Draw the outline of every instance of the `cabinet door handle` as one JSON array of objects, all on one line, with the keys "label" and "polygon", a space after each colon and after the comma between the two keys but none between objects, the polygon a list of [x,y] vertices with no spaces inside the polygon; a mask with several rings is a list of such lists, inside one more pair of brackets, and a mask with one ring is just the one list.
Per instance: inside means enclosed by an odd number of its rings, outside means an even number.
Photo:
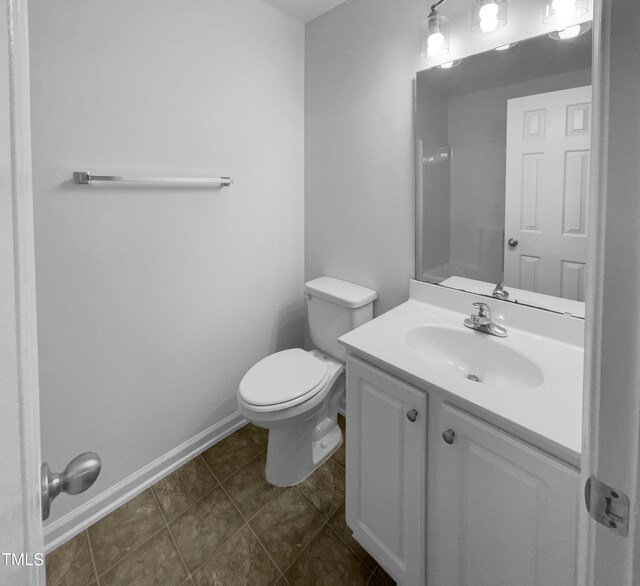
[{"label": "cabinet door handle", "polygon": [[418,414],[417,410],[413,409],[409,411],[408,411],[406,415],[408,420],[412,422],[415,422],[417,418]]},{"label": "cabinet door handle", "polygon": [[455,432],[450,429],[443,432],[442,437],[445,442],[446,443],[450,445],[454,443],[455,436]]}]

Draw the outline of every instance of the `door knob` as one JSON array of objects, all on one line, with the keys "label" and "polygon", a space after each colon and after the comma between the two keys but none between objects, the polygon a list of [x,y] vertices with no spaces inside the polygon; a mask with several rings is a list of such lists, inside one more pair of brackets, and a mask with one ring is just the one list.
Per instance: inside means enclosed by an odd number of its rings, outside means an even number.
[{"label": "door knob", "polygon": [[455,432],[453,430],[449,429],[449,430],[444,431],[442,435],[443,439],[446,443],[450,445],[454,443],[455,436]]},{"label": "door knob", "polygon": [[507,242],[508,246],[512,248],[514,248],[518,246],[519,242],[517,239],[513,238],[509,238]]},{"label": "door knob", "polygon": [[413,409],[409,411],[408,411],[406,415],[407,415],[407,419],[412,422],[415,422],[417,418],[418,414],[417,410]]},{"label": "door knob", "polygon": [[47,463],[43,463],[41,469],[41,495],[42,515],[43,521],[49,517],[51,502],[62,492],[73,495],[81,493],[91,487],[101,472],[101,459],[95,452],[85,452],[74,458],[61,473],[52,473]]}]

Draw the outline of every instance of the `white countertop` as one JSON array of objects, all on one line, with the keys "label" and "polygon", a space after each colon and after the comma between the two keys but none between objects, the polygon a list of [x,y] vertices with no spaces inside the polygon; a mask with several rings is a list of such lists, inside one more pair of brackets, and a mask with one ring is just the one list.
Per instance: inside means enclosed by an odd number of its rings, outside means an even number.
[{"label": "white countertop", "polygon": [[[380,364],[394,374],[421,388],[434,386],[447,397],[460,399],[468,409],[475,406],[484,414],[493,414],[510,429],[517,428],[523,437],[575,463],[580,461],[582,435],[583,359],[584,320],[478,296],[467,292],[453,291],[436,285],[411,281],[409,301],[341,337],[340,341],[353,353]],[[470,381],[450,369],[436,367],[407,344],[407,333],[417,327],[434,325],[451,329],[460,327],[470,335],[482,337],[472,341],[500,351],[501,345],[522,355],[537,365],[543,373],[543,380],[533,388],[523,389],[508,388]],[[476,301],[489,303],[494,321],[508,329],[508,338],[499,338],[464,328],[463,321],[474,310],[471,304]]]}]

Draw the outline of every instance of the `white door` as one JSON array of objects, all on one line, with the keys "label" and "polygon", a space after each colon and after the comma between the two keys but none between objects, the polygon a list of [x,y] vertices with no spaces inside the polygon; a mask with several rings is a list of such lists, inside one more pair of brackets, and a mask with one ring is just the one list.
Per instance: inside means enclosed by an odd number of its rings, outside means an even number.
[{"label": "white door", "polygon": [[587,214],[589,190],[591,123],[591,86],[575,88],[508,100],[506,156],[504,275],[505,284],[518,288],[580,301],[584,301],[588,252],[587,233]]},{"label": "white door", "polygon": [[349,358],[347,368],[347,442],[346,519],[355,537],[394,578],[404,585],[424,585],[425,545],[425,510],[427,399],[426,394],[356,359]]},{"label": "white door", "polygon": [[[0,5],[0,398],[0,585],[44,585],[44,569],[42,561],[43,537],[39,497],[40,452],[34,263],[33,248],[33,215],[31,193],[31,163],[30,158],[28,60],[26,25],[26,0],[1,0]],[[9,50],[14,54],[14,68],[10,70]],[[11,42],[8,34],[11,25]]]},{"label": "white door", "polygon": [[[579,473],[528,445],[445,403],[439,410],[432,412],[430,437],[428,550],[429,584],[471,586],[575,586],[577,558],[577,527],[579,500]],[[442,432],[449,434],[445,443]]]}]

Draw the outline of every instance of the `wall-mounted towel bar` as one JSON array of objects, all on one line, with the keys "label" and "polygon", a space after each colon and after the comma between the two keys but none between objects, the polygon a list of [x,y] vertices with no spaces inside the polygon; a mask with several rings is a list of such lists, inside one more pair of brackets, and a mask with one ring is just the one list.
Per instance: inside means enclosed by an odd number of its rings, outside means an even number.
[{"label": "wall-mounted towel bar", "polygon": [[83,172],[74,172],[73,177],[74,183],[79,184],[88,185],[95,181],[106,182],[117,182],[170,183],[203,184],[218,184],[224,187],[232,185],[234,181],[231,177],[203,178],[187,178],[165,177],[130,177],[102,175],[96,175],[89,172],[85,171]]}]

